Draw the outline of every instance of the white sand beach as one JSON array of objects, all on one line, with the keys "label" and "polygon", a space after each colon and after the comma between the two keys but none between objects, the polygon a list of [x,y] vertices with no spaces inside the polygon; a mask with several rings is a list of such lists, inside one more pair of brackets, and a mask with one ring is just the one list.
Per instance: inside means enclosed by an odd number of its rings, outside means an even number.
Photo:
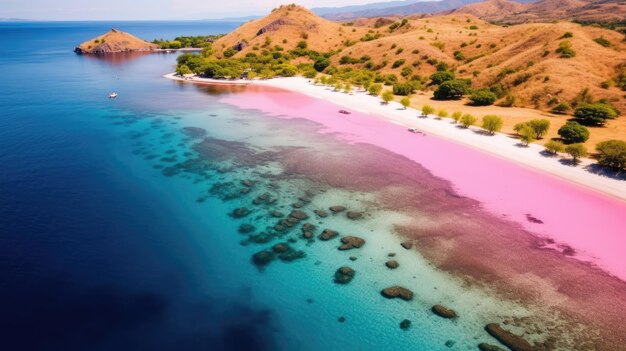
[{"label": "white sand beach", "polygon": [[311,80],[300,77],[278,78],[267,80],[244,81],[238,80],[227,81],[194,77],[185,79],[172,74],[165,75],[166,78],[193,83],[210,84],[227,84],[246,85],[250,84],[284,89],[301,93],[337,104],[347,109],[369,114],[377,118],[384,118],[390,122],[410,128],[415,128],[427,134],[432,134],[488,153],[514,162],[521,165],[542,171],[575,183],[604,193],[622,200],[626,200],[626,181],[590,172],[587,168],[595,162],[590,159],[583,159],[576,167],[559,161],[567,158],[566,155],[549,157],[543,153],[544,147],[533,143],[527,147],[521,146],[518,140],[501,132],[491,136],[480,133],[480,128],[475,126],[468,129],[460,128],[449,117],[439,120],[432,116],[421,118],[418,110],[410,108],[405,110],[398,102],[392,102],[387,105],[381,104],[381,99],[370,95],[363,91],[354,91],[350,94],[343,92],[335,92],[329,87],[313,84]]}]

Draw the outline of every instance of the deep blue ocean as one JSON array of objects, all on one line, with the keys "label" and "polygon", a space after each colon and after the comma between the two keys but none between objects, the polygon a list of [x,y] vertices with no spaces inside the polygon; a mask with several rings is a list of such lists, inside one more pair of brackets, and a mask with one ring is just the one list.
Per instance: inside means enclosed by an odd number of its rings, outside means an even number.
[{"label": "deep blue ocean", "polygon": [[[162,78],[173,69],[178,53],[112,56],[104,58],[73,54],[73,47],[114,27],[148,40],[178,36],[227,33],[240,24],[232,22],[27,22],[0,24],[0,110],[0,346],[4,350],[424,350],[474,349],[479,341],[490,339],[483,330],[484,322],[470,311],[479,304],[498,310],[485,296],[468,292],[453,294],[463,286],[441,273],[414,253],[400,248],[400,239],[386,231],[406,219],[385,209],[375,215],[371,194],[356,193],[281,172],[282,151],[306,149],[337,156],[343,148],[329,136],[315,136],[316,127],[302,121],[285,122],[250,110],[242,110],[220,101],[222,94],[237,94],[237,90],[199,87]],[[320,230],[322,225],[347,233],[359,233],[369,242],[361,250],[340,252],[335,244],[306,240],[294,234],[284,234],[293,223],[276,222],[297,207],[313,216],[312,206],[323,208],[338,204],[362,211],[371,210],[366,220],[354,222],[342,215],[308,219]],[[464,303],[457,308],[468,317],[453,323],[433,315],[429,309],[435,303],[451,303],[460,295]],[[407,284],[421,297],[413,303],[382,298],[380,290],[400,282]],[[250,257],[263,249],[267,250],[283,239],[288,251],[274,249],[270,266],[257,268]],[[344,286],[333,282],[335,271],[346,263],[358,271],[354,281]],[[404,264],[391,275],[384,263],[391,255]],[[398,327],[405,318],[413,322],[409,331]],[[120,94],[114,101],[106,97],[112,90]],[[243,206],[251,213],[232,212]]]}]

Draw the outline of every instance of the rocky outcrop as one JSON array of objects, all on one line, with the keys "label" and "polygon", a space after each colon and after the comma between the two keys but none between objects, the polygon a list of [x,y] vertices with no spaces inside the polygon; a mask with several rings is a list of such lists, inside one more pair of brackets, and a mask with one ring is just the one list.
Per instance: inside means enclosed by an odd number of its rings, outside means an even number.
[{"label": "rocky outcrop", "polygon": [[234,49],[237,51],[241,51],[247,47],[248,45],[248,43],[244,41],[240,42],[239,42],[234,45],[233,48]]},{"label": "rocky outcrop", "polygon": [[490,323],[484,328],[487,332],[501,343],[506,346],[513,351],[534,351],[534,349],[529,342],[524,339],[523,338],[504,329],[497,323]]},{"label": "rocky outcrop", "polygon": [[281,26],[290,24],[286,21],[282,19],[278,19],[261,28],[257,31],[256,35],[259,36],[265,33],[278,30]]},{"label": "rocky outcrop", "polygon": [[75,48],[74,51],[79,54],[95,54],[99,55],[112,53],[125,52],[146,52],[158,49],[158,46],[140,39],[128,33],[123,32],[116,29],[111,29],[108,33],[83,43]]},{"label": "rocky outcrop", "polygon": [[342,244],[338,249],[343,251],[361,247],[365,244],[365,240],[359,237],[353,236],[346,236],[341,239]]},{"label": "rocky outcrop", "polygon": [[406,301],[412,300],[414,295],[412,291],[406,288],[399,286],[394,286],[383,289],[381,292],[381,295],[389,299],[398,298],[402,299]]},{"label": "rocky outcrop", "polygon": [[343,266],[336,271],[334,277],[334,282],[338,284],[348,284],[354,277],[356,272],[351,268],[346,266]]},{"label": "rocky outcrop", "polygon": [[435,314],[443,318],[445,318],[450,319],[458,317],[455,311],[444,306],[438,304],[433,306],[432,305],[431,311]]}]

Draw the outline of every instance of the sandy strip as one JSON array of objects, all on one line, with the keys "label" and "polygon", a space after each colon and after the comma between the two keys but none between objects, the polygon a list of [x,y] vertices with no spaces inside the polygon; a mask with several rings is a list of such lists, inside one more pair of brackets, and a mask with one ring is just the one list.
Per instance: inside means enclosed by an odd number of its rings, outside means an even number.
[{"label": "sandy strip", "polygon": [[519,141],[505,134],[499,133],[492,136],[488,136],[471,131],[480,131],[479,127],[472,127],[468,130],[459,127],[448,118],[437,120],[431,116],[427,118],[418,118],[419,112],[414,109],[404,110],[399,103],[393,102],[387,105],[381,104],[381,99],[360,91],[349,94],[341,92],[335,92],[330,88],[324,86],[311,84],[309,80],[301,77],[279,78],[268,80],[245,81],[237,80],[228,81],[202,78],[183,79],[172,73],[164,76],[169,79],[195,83],[239,85],[257,85],[278,88],[298,92],[328,101],[351,110],[370,114],[410,128],[416,128],[424,132],[428,133],[481,150],[524,166],[543,171],[566,180],[594,189],[622,200],[626,200],[626,181],[592,173],[584,169],[594,161],[584,158],[577,167],[566,165],[559,162],[562,157],[547,157],[542,154],[543,147],[534,143],[526,147],[519,147]]}]

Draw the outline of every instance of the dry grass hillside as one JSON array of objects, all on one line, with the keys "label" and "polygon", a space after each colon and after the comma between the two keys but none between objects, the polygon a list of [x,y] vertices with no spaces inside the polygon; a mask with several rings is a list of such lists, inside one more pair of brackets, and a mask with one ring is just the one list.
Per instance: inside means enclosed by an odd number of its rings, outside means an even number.
[{"label": "dry grass hillside", "polygon": [[234,31],[216,41],[213,46],[216,50],[232,47],[239,51],[238,56],[241,56],[255,48],[263,48],[278,45],[287,50],[295,48],[300,41],[307,41],[309,49],[322,52],[341,49],[347,42],[357,40],[368,30],[363,27],[348,27],[319,17],[304,7],[292,5],[286,5],[275,9],[266,17],[246,23]]},{"label": "dry grass hillside", "polygon": [[74,50],[79,53],[96,54],[102,54],[119,52],[138,51],[149,51],[157,49],[157,45],[147,42],[132,35],[112,28],[110,31],[103,35],[83,43]]},{"label": "dry grass hillside", "polygon": [[541,0],[535,3],[520,3],[513,0],[488,0],[483,2],[472,4],[457,9],[450,12],[457,14],[471,14],[485,20],[493,22],[506,23],[549,22],[553,20],[577,20],[607,22],[612,21],[623,21],[626,17],[626,1],[620,0]]}]

